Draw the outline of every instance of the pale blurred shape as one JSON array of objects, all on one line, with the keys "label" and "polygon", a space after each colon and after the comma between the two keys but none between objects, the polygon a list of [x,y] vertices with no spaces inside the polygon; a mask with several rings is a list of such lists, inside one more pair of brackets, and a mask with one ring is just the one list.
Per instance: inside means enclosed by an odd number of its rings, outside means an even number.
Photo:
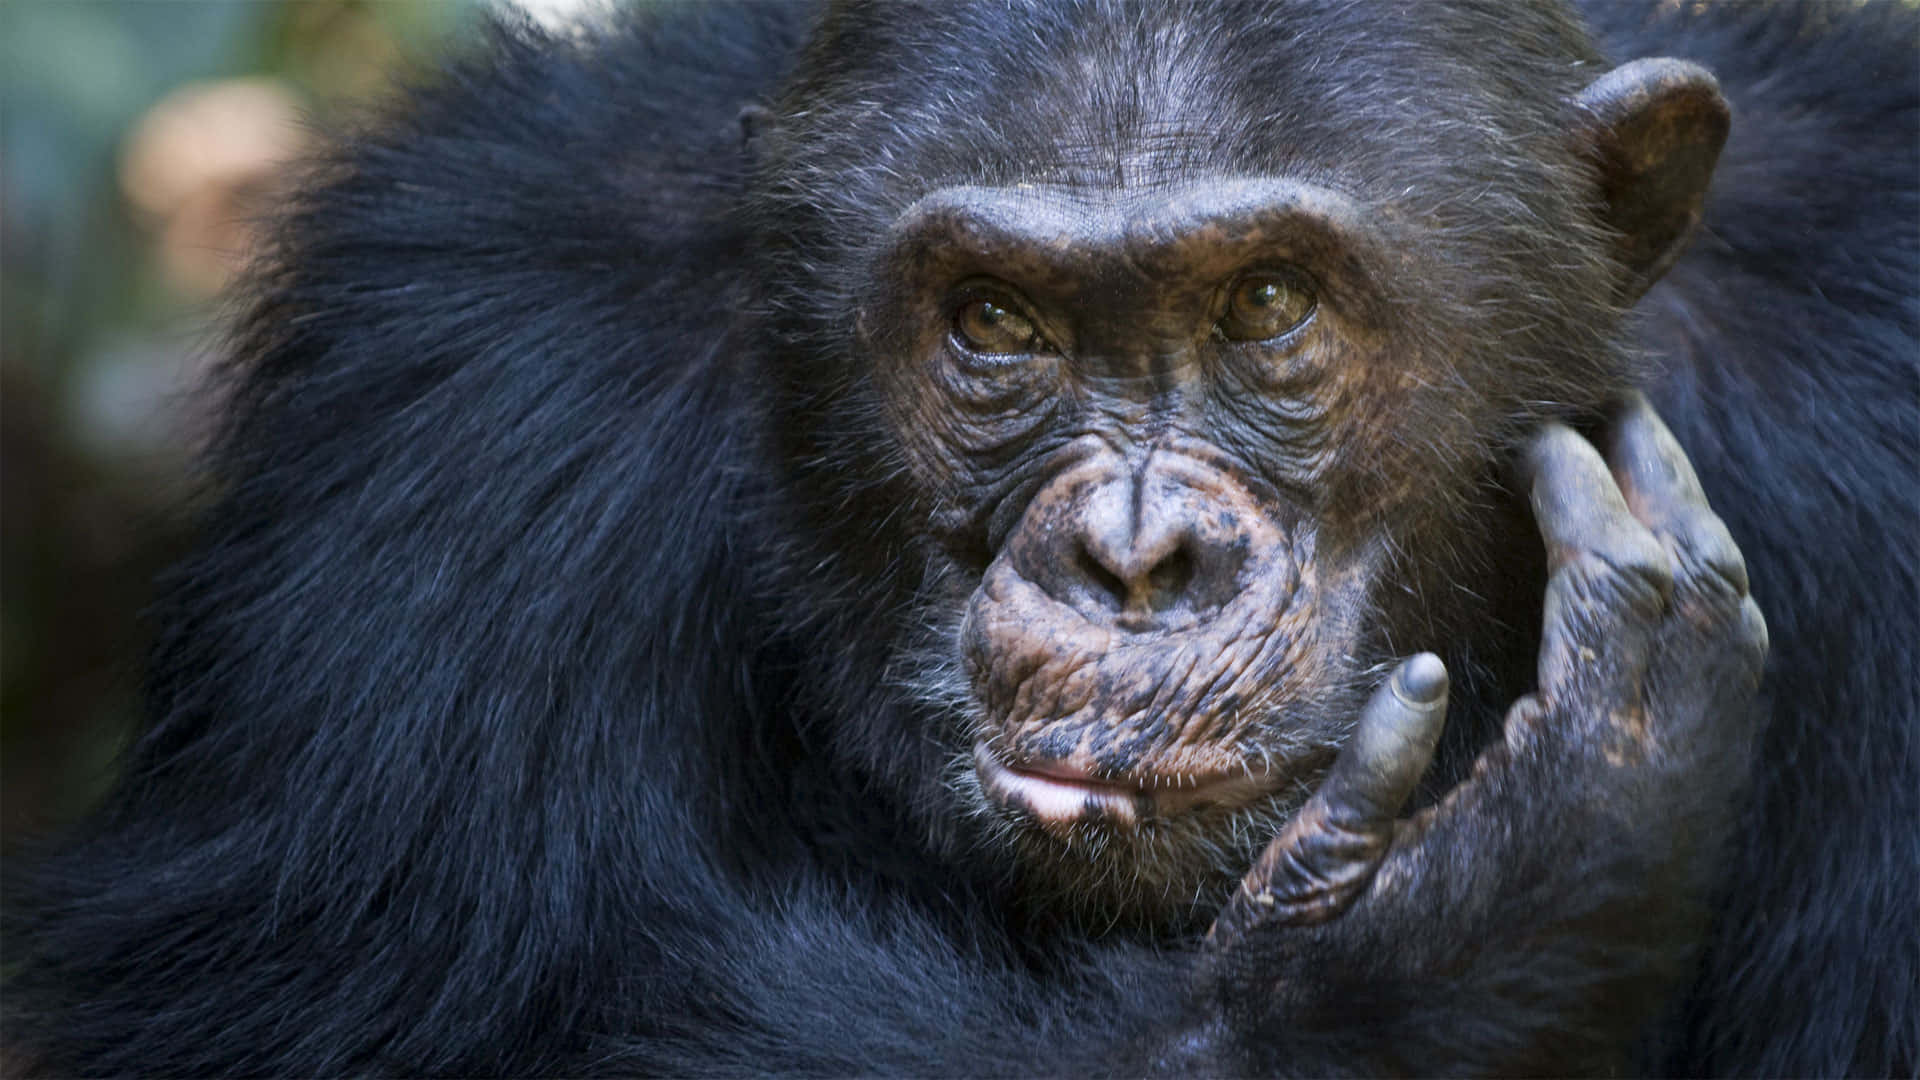
[{"label": "pale blurred shape", "polygon": [[308,143],[298,98],[280,82],[266,78],[243,78],[190,84],[167,95],[140,119],[123,145],[120,178],[125,197],[159,234],[158,252],[167,282],[191,296],[208,297],[221,290],[254,247],[256,220],[285,163],[299,156]]}]

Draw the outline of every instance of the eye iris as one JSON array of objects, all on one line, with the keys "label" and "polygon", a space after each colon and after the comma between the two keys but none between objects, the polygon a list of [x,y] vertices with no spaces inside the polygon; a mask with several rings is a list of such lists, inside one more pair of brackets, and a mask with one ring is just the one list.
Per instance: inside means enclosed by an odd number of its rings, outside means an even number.
[{"label": "eye iris", "polygon": [[1279,336],[1303,324],[1315,309],[1314,296],[1305,289],[1274,278],[1255,278],[1241,283],[1234,290],[1227,314],[1221,328],[1227,337],[1236,340],[1262,340]]},{"label": "eye iris", "polygon": [[1014,311],[987,300],[976,300],[964,306],[958,314],[956,328],[965,345],[978,352],[998,354],[1020,353],[1032,351],[1035,333],[1032,323]]}]

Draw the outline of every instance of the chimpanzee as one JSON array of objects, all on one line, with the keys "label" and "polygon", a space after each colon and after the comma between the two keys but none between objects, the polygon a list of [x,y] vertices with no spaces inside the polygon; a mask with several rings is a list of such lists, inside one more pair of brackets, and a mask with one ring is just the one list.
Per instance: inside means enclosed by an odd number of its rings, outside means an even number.
[{"label": "chimpanzee", "polygon": [[198,550],[163,582],[147,726],[108,805],[55,853],[9,869],[8,1043],[24,1064],[68,1074],[1099,1073],[1912,1073],[1920,1059],[1920,771],[1916,767],[1916,285],[1920,270],[1915,9],[1907,6],[1596,5],[1597,31],[1548,3],[1221,3],[1210,0],[852,0],[826,5],[651,5],[590,32],[497,28],[486,49],[337,144],[286,215],[237,326]]}]

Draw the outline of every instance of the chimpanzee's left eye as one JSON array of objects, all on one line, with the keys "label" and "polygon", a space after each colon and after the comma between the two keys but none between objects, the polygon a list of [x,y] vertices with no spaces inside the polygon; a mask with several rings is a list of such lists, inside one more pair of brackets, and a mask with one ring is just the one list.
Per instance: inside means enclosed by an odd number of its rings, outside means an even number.
[{"label": "chimpanzee's left eye", "polygon": [[1218,325],[1219,333],[1232,341],[1258,341],[1279,337],[1299,327],[1310,319],[1316,307],[1315,295],[1299,282],[1279,275],[1262,274],[1245,277],[1235,284],[1228,300],[1227,309]]},{"label": "chimpanzee's left eye", "polygon": [[1014,310],[988,299],[974,299],[961,306],[953,318],[953,331],[960,345],[972,352],[994,355],[1010,355],[1040,351],[1045,347],[1032,321]]}]

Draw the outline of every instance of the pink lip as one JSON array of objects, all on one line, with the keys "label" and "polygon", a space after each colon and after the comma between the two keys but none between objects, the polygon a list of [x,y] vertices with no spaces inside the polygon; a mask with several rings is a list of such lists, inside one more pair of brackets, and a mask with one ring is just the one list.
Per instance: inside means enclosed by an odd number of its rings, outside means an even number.
[{"label": "pink lip", "polygon": [[1045,761],[1008,767],[1013,772],[1049,780],[1102,787],[1134,789],[1137,785],[1100,780],[1085,770],[1063,762]]},{"label": "pink lip", "polygon": [[1154,783],[1098,780],[1079,768],[1055,761],[1010,766],[982,745],[976,745],[974,756],[977,775],[990,797],[1000,804],[1020,809],[1044,824],[1064,825],[1097,817],[1114,824],[1133,826],[1148,818],[1213,803],[1245,802],[1265,792],[1269,785],[1261,775],[1167,776]]}]

